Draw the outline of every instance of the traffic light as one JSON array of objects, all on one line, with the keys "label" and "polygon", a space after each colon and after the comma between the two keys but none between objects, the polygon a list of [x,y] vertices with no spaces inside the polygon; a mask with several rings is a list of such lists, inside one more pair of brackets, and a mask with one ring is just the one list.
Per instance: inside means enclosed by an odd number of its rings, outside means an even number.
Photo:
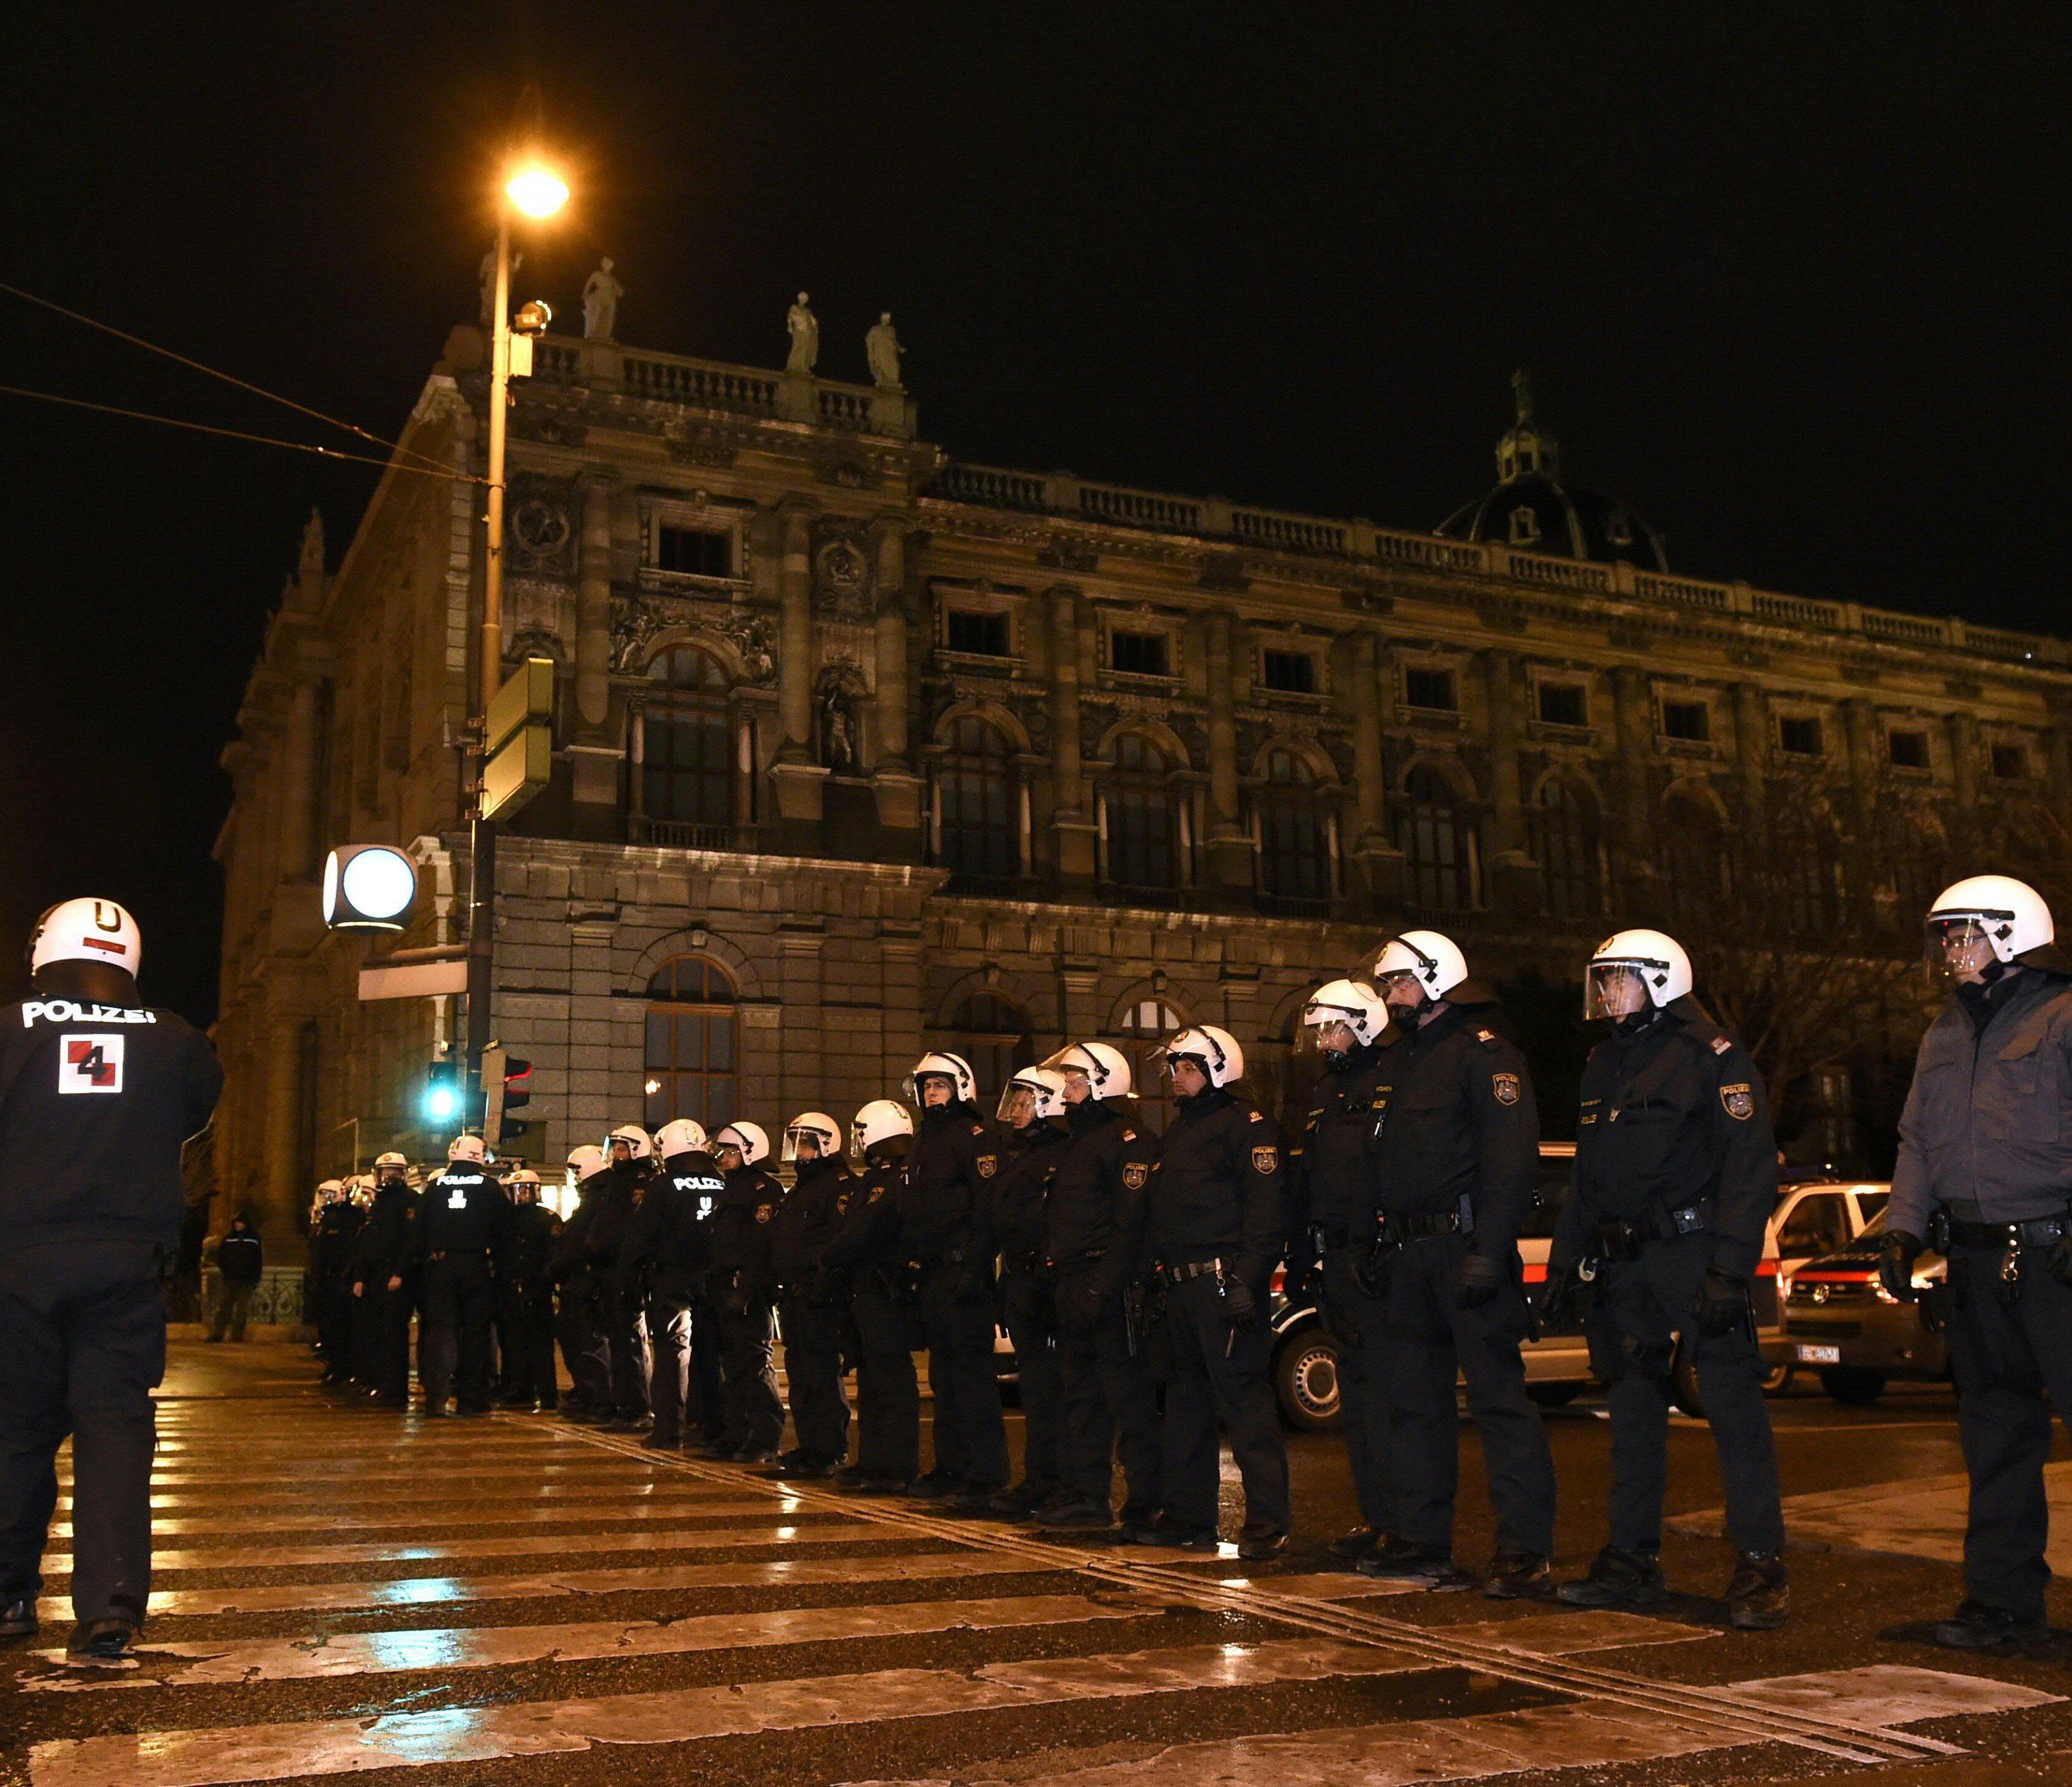
[{"label": "traffic light", "polygon": [[433,1062],[428,1069],[419,1099],[419,1113],[425,1122],[436,1128],[455,1124],[462,1114],[462,1098],[458,1063],[450,1060]]},{"label": "traffic light", "polygon": [[528,1126],[524,1120],[513,1120],[509,1113],[529,1103],[532,1064],[529,1060],[506,1056],[504,1066],[503,1115],[500,1125],[500,1140],[509,1142],[524,1134]]}]

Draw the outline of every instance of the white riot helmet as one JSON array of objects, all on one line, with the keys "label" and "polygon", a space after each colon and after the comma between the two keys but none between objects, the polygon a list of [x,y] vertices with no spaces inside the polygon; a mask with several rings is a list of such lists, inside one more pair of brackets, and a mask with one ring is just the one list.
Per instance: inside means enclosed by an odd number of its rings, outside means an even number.
[{"label": "white riot helmet", "polygon": [[850,1129],[850,1148],[853,1157],[860,1162],[867,1161],[870,1148],[895,1136],[912,1137],[915,1121],[908,1108],[894,1101],[879,1099],[867,1103],[857,1112]]},{"label": "white riot helmet", "polygon": [[[799,1161],[798,1144],[801,1136],[809,1136],[815,1141],[820,1158],[838,1157],[844,1142],[841,1125],[831,1116],[820,1111],[808,1111],[795,1117],[786,1127],[782,1150],[782,1160],[788,1164]],[[767,1136],[754,1125],[734,1126],[751,1131],[760,1143],[763,1153],[753,1156],[744,1152],[744,1161],[767,1157],[768,1145]]]},{"label": "white riot helmet", "polygon": [[320,1182],[317,1190],[320,1204],[327,1204],[338,1201],[343,1195],[345,1189],[344,1181],[337,1178],[331,1178]]},{"label": "white riot helmet", "polygon": [[592,1144],[582,1144],[572,1150],[567,1158],[567,1165],[576,1181],[579,1182],[603,1171],[608,1164],[603,1150]]},{"label": "white riot helmet", "polygon": [[1109,1044],[1096,1041],[1067,1044],[1041,1064],[1043,1069],[1068,1074],[1083,1074],[1089,1081],[1092,1096],[1096,1100],[1133,1096],[1133,1078],[1130,1062],[1122,1051]]},{"label": "white riot helmet", "polygon": [[1628,975],[1636,977],[1644,989],[1649,1005],[1658,1010],[1692,992],[1693,976],[1689,958],[1682,946],[1665,934],[1646,928],[1618,932],[1601,943],[1594,952],[1585,974],[1585,1019],[1617,1018],[1627,1014],[1610,1009],[1605,993],[1614,976]]},{"label": "white riot helmet", "polygon": [[656,1152],[666,1158],[677,1154],[704,1150],[708,1147],[708,1137],[702,1126],[692,1119],[678,1118],[665,1124],[653,1137]]},{"label": "white riot helmet", "polygon": [[920,1082],[927,1077],[940,1076],[952,1080],[955,1100],[968,1103],[975,1099],[976,1089],[974,1071],[964,1058],[952,1053],[931,1051],[923,1055],[904,1079],[902,1088],[910,1103],[918,1108],[924,1105],[920,1093]]},{"label": "white riot helmet", "polygon": [[369,1182],[377,1188],[382,1181],[384,1170],[392,1169],[399,1175],[407,1177],[409,1163],[405,1156],[399,1152],[390,1149],[378,1156],[373,1165],[373,1169]]},{"label": "white riot helmet", "polygon": [[639,1160],[650,1157],[653,1152],[652,1139],[643,1128],[637,1125],[624,1124],[613,1129],[606,1139],[606,1151],[607,1154],[612,1144],[623,1142],[627,1145],[631,1158]]},{"label": "white riot helmet", "polygon": [[450,1162],[460,1161],[482,1164],[487,1158],[483,1139],[479,1135],[464,1133],[454,1138],[449,1146],[447,1158]]},{"label": "white riot helmet", "polygon": [[1371,1044],[1387,1028],[1389,1020],[1385,1003],[1372,988],[1348,978],[1328,982],[1311,996],[1302,1013],[1301,1022],[1318,1032],[1318,1045],[1321,1050],[1322,1032],[1330,1025],[1342,1023],[1350,1028],[1358,1044]]},{"label": "white riot helmet", "polygon": [[1966,878],[1946,889],[1934,902],[1926,920],[1931,965],[1947,972],[1948,953],[1953,945],[1982,940],[1990,947],[1993,960],[2004,964],[2016,961],[2029,952],[2054,943],[2054,924],[2048,906],[2033,889],[2013,877],[1988,875]]},{"label": "white riot helmet", "polygon": [[1031,1123],[1065,1115],[1065,1073],[1042,1066],[1019,1069],[1009,1078],[999,1101],[997,1115],[1002,1122],[1015,1123],[1018,1111],[1026,1101],[1029,1105],[1028,1117]]},{"label": "white riot helmet", "polygon": [[1408,930],[1388,941],[1378,955],[1372,976],[1373,983],[1386,1000],[1392,983],[1415,985],[1420,992],[1420,1004],[1441,1000],[1468,978],[1466,959],[1457,945],[1442,934],[1428,930]]},{"label": "white riot helmet", "polygon": [[520,1169],[510,1173],[505,1181],[506,1188],[515,1194],[520,1190],[530,1191],[533,1202],[536,1202],[541,1193],[542,1181],[538,1173],[529,1169]]},{"label": "white riot helmet", "polygon": [[1165,1045],[1163,1054],[1168,1073],[1177,1061],[1192,1060],[1202,1069],[1212,1087],[1221,1088],[1242,1078],[1245,1066],[1243,1050],[1229,1032],[1215,1025],[1200,1025],[1182,1030]]},{"label": "white riot helmet", "polygon": [[[738,1152],[744,1165],[755,1165],[767,1159],[771,1150],[767,1132],[759,1125],[746,1120],[737,1120],[722,1128],[711,1137],[709,1145],[715,1151],[730,1147]],[[839,1151],[840,1133],[837,1127],[832,1152]]]},{"label": "white riot helmet", "polygon": [[84,898],[64,901],[47,909],[38,920],[30,943],[30,964],[32,974],[48,964],[68,961],[98,962],[136,976],[141,962],[141,936],[134,919],[121,905],[111,900]]}]

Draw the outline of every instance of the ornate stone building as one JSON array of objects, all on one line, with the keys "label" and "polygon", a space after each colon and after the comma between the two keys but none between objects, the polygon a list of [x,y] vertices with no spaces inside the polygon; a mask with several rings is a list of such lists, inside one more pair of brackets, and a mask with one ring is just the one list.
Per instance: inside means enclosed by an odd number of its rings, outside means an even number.
[{"label": "ornate stone building", "polygon": [[[549,655],[559,668],[554,778],[500,846],[495,1032],[534,1066],[530,1153],[547,1160],[629,1118],[839,1115],[893,1087],[927,1041],[962,1048],[989,1081],[1068,1034],[1100,1034],[1137,1051],[1188,1020],[1227,1025],[1274,1081],[1305,994],[1408,921],[1455,930],[1487,972],[1567,981],[1613,921],[1668,918],[1740,837],[1786,811],[1811,851],[1789,898],[1807,925],[1872,869],[1851,844],[1870,814],[1967,812],[1996,784],[2071,792],[2072,659],[2061,642],[1669,574],[1658,536],[1621,504],[1569,486],[1523,389],[1492,491],[1429,533],[960,462],[920,438],[907,393],[550,336],[513,404],[506,654]],[[335,843],[408,843],[433,895],[408,943],[455,935],[466,867],[460,755],[479,586],[479,487],[413,467],[481,473],[482,342],[462,329],[426,383],[398,453],[333,572],[314,520],[256,667],[232,746],[220,1044],[231,1077],[213,1149],[220,1185],[285,1226],[313,1177],[393,1144],[422,1154],[414,1102],[426,1065],[456,1032],[452,1000],[356,1001],[362,943],[322,930],[314,876]]]}]

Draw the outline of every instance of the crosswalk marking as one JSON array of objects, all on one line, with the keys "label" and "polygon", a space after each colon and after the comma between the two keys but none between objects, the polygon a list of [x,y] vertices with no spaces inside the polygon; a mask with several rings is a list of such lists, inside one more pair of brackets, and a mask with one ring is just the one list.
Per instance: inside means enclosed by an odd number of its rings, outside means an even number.
[{"label": "crosswalk marking", "polygon": [[[323,1530],[354,1530],[393,1528],[489,1527],[585,1521],[603,1523],[730,1517],[749,1514],[808,1514],[800,1503],[773,1503],[769,1498],[753,1497],[631,1509],[617,1504],[586,1502],[526,1510],[379,1514],[366,1518],[320,1513],[251,1517],[230,1515],[209,1518],[177,1518],[154,1521],[156,1533],[183,1537],[216,1534],[236,1541],[248,1534]],[[71,1522],[61,1521],[52,1525],[52,1538],[72,1536]]]}]

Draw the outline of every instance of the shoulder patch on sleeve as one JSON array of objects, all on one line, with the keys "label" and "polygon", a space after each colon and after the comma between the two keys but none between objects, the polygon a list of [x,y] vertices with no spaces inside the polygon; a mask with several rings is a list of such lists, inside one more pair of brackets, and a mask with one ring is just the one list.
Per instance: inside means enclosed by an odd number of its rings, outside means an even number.
[{"label": "shoulder patch on sleeve", "polygon": [[1147,1165],[1139,1162],[1131,1162],[1124,1165],[1122,1175],[1124,1186],[1133,1191],[1142,1189],[1149,1181],[1149,1169]]},{"label": "shoulder patch on sleeve", "polygon": [[1721,1086],[1720,1094],[1723,1104],[1729,1116],[1738,1121],[1748,1121],[1752,1118],[1755,1107],[1751,1085],[1745,1082]]},{"label": "shoulder patch on sleeve", "polygon": [[1521,1096],[1521,1082],[1519,1074],[1507,1072],[1496,1072],[1492,1076],[1492,1092],[1498,1102],[1507,1106],[1517,1104]]},{"label": "shoulder patch on sleeve", "polygon": [[981,1177],[990,1178],[996,1174],[998,1164],[997,1156],[990,1153],[976,1156],[975,1162],[976,1169]]},{"label": "shoulder patch on sleeve", "polygon": [[1279,1165],[1279,1150],[1274,1146],[1254,1147],[1251,1152],[1251,1161],[1254,1170],[1262,1175],[1269,1175],[1276,1171]]}]

